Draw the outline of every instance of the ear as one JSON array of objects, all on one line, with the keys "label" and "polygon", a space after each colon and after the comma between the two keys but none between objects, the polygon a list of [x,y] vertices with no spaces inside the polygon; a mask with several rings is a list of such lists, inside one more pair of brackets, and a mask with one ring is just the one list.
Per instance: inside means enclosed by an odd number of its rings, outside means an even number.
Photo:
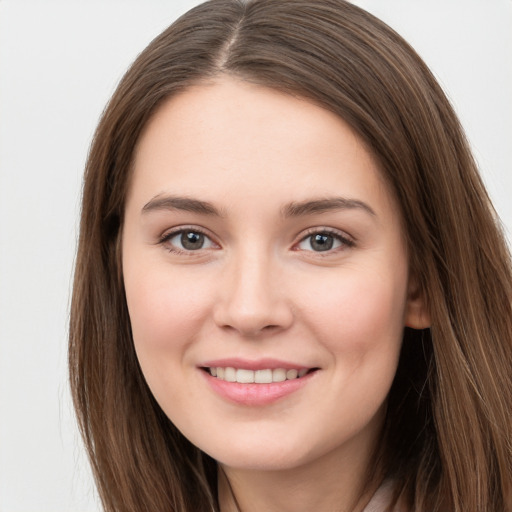
[{"label": "ear", "polygon": [[425,329],[431,326],[430,314],[427,307],[424,294],[415,276],[411,275],[409,279],[407,301],[404,322],[405,326],[418,330]]}]

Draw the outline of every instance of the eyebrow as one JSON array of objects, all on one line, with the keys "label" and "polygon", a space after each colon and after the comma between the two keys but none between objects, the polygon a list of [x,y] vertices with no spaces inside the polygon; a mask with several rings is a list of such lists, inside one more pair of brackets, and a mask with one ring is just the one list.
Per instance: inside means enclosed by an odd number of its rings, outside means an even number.
[{"label": "eyebrow", "polygon": [[329,198],[290,203],[282,209],[282,213],[285,218],[290,217],[303,216],[320,213],[323,213],[335,210],[352,210],[354,209],[363,211],[373,216],[376,216],[375,211],[367,204],[359,200],[341,197],[332,197],[334,198]]},{"label": "eyebrow", "polygon": [[[281,214],[285,218],[304,216],[338,210],[360,210],[376,217],[375,211],[367,204],[359,200],[341,197],[331,198],[308,200],[300,202],[292,202],[284,206],[281,210]],[[156,196],[143,206],[142,213],[148,213],[153,211],[168,210],[180,210],[210,216],[223,217],[222,212],[211,203],[206,201],[187,197],[171,196]]]},{"label": "eyebrow", "polygon": [[142,209],[142,213],[146,213],[154,211],[165,210],[180,210],[204,215],[222,217],[221,212],[212,203],[196,199],[186,197],[170,196],[156,196],[147,203],[146,203]]}]

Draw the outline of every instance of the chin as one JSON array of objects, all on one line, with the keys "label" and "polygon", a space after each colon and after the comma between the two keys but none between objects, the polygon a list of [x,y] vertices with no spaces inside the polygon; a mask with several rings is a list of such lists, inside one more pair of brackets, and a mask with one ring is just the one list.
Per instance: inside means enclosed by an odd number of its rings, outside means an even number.
[{"label": "chin", "polygon": [[268,472],[293,470],[303,465],[305,461],[293,454],[271,453],[246,453],[226,454],[220,458],[215,458],[216,461],[223,466],[242,471],[257,471]]},{"label": "chin", "polygon": [[302,450],[300,445],[292,443],[283,444],[283,436],[276,436],[270,440],[259,437],[251,436],[236,437],[232,436],[214,442],[211,437],[204,443],[193,441],[197,446],[223,466],[244,470],[276,471],[290,469],[301,465],[308,457],[304,450],[304,443],[302,443]]},{"label": "chin", "polygon": [[288,437],[276,436],[271,440],[262,439],[256,440],[255,438],[235,439],[231,438],[229,442],[225,441],[214,446],[212,450],[203,448],[203,450],[223,466],[238,470],[251,471],[282,471],[291,470],[306,466],[320,459],[327,453],[332,453],[331,447],[308,446],[304,440],[295,442]]}]

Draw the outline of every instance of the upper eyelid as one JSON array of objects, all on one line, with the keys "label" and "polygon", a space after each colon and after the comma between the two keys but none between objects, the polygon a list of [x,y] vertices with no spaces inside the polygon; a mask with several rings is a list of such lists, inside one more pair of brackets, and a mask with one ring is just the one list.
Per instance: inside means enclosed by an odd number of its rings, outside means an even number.
[{"label": "upper eyelid", "polygon": [[188,231],[201,233],[207,237],[213,241],[211,242],[217,243],[214,236],[207,230],[201,227],[197,226],[190,225],[188,226],[177,226],[173,228],[169,228],[163,231],[163,233],[158,237],[160,242],[164,242],[177,235],[178,234]]},{"label": "upper eyelid", "polygon": [[[294,247],[301,242],[310,236],[317,234],[326,233],[336,237],[343,241],[351,244],[352,245],[356,243],[356,239],[351,235],[345,231],[336,228],[325,226],[318,226],[305,229],[295,236],[292,245]],[[217,246],[221,247],[221,245],[210,231],[200,226],[194,225],[183,225],[166,229],[158,238],[157,243],[162,244],[168,241],[175,236],[186,231],[198,232],[207,237]]]},{"label": "upper eyelid", "polygon": [[[325,228],[312,228],[305,233],[303,233],[299,236],[298,240],[293,243],[291,250],[297,252],[301,252],[316,257],[327,258],[339,253],[340,251],[344,252],[346,250],[354,248],[356,245],[356,240],[350,235],[343,231],[332,228]],[[337,239],[341,246],[339,247],[329,249],[325,251],[318,251],[303,249],[299,248],[301,243],[316,234],[327,234]]]},{"label": "upper eyelid", "polygon": [[356,239],[351,235],[345,231],[325,226],[326,227],[317,227],[309,228],[303,231],[296,237],[297,243],[312,235],[326,233],[354,243],[356,242]]},{"label": "upper eyelid", "polygon": [[[216,250],[221,247],[215,239],[203,229],[196,226],[179,226],[165,230],[161,236],[157,240],[156,245],[162,246],[168,252],[189,257],[199,257],[205,254],[206,251]],[[170,243],[171,239],[186,231],[199,233],[208,238],[212,245],[217,247],[208,247],[195,250],[189,250],[175,246],[176,245]]]}]

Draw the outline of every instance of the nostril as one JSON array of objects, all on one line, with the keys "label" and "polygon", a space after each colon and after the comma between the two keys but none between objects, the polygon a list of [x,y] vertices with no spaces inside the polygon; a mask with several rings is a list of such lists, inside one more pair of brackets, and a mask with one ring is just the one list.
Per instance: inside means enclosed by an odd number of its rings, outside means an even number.
[{"label": "nostril", "polygon": [[235,331],[246,337],[257,337],[263,334],[271,334],[287,328],[293,323],[293,315],[289,306],[284,300],[278,297],[260,294],[254,291],[244,293],[239,289],[237,293],[227,294],[218,301],[214,308],[214,322],[226,332]]}]

